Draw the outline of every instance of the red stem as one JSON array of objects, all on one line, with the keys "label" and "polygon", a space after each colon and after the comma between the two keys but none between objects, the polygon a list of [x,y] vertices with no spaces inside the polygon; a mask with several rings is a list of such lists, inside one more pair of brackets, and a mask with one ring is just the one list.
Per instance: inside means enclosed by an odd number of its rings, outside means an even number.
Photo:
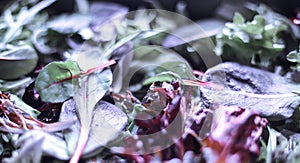
[{"label": "red stem", "polygon": [[68,162],[71,163],[78,163],[81,156],[85,148],[86,144],[88,140],[88,132],[84,132],[86,131],[84,130],[82,124],[80,128],[80,133],[77,146],[73,155],[70,161]]},{"label": "red stem", "polygon": [[116,63],[117,62],[113,59],[111,60],[106,63],[100,65],[96,67],[92,68],[88,70],[83,74],[86,74],[87,75],[92,73],[101,69],[103,69],[112,65]]},{"label": "red stem", "polygon": [[82,75],[88,75],[96,71],[103,69],[112,65],[116,63],[117,62],[113,59],[111,60],[110,60],[106,63],[100,65],[96,67],[89,69],[85,72],[78,74],[77,74],[73,76],[71,72],[69,72],[70,74],[70,76],[64,79],[57,81],[52,84],[47,87],[49,87],[53,85],[62,83],[66,81],[74,79],[80,77]]}]

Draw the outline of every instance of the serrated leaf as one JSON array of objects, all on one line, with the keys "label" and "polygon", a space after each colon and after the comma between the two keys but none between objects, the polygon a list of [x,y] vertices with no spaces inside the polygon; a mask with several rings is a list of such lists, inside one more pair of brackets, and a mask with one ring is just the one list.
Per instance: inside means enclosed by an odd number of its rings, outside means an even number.
[{"label": "serrated leaf", "polygon": [[75,87],[73,86],[77,85],[78,79],[74,77],[80,75],[80,70],[76,62],[72,61],[67,61],[65,62],[53,62],[47,65],[39,74],[36,80],[35,86],[40,95],[42,100],[48,102],[56,103],[58,102],[62,102],[71,97],[74,95],[74,91]]},{"label": "serrated leaf", "polygon": [[233,19],[233,23],[236,25],[241,25],[245,22],[245,18],[239,13],[237,11],[234,15]]},{"label": "serrated leaf", "polygon": [[253,18],[255,19],[251,22],[247,22],[246,25],[241,27],[241,29],[242,29],[247,32],[251,34],[257,34],[255,35],[261,34],[263,33],[265,24],[265,20],[263,16],[259,15],[257,15]]}]

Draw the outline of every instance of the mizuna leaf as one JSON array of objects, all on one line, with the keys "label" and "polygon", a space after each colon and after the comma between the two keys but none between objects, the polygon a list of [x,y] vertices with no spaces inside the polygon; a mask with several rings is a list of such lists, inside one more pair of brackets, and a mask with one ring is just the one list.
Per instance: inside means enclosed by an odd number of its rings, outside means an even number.
[{"label": "mizuna leaf", "polygon": [[81,124],[79,140],[74,154],[70,162],[74,163],[78,162],[78,161],[84,150],[91,130],[92,121],[93,117],[93,113],[95,106],[97,103],[104,95],[108,90],[112,82],[112,74],[111,70],[105,70],[102,72],[98,72],[92,73],[89,75],[83,78],[81,84],[73,98],[74,98],[76,105],[77,110]]},{"label": "mizuna leaf", "polygon": [[77,85],[78,81],[77,77],[80,75],[80,70],[76,62],[72,61],[67,61],[65,62],[53,62],[47,65],[39,74],[36,80],[35,86],[40,95],[42,100],[48,102],[56,103],[57,102],[62,102],[69,98],[73,96],[74,92],[75,85]]}]

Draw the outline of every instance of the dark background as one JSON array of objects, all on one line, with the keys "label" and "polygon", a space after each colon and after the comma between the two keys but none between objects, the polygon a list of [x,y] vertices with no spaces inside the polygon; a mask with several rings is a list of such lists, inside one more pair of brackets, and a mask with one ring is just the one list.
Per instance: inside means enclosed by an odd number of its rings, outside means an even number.
[{"label": "dark background", "polygon": [[[176,11],[176,4],[180,3],[185,4],[186,8],[186,13],[188,17],[194,20],[210,17],[215,13],[216,9],[225,3],[240,4],[247,0],[207,0],[206,1],[202,0],[155,0],[157,1],[149,0],[105,0],[103,1],[113,2],[127,6],[131,10],[135,10],[141,7],[146,8],[153,8],[152,2],[157,2],[165,9],[171,11]],[[300,10],[300,0],[248,0],[255,3],[264,3],[271,7],[274,10],[290,18],[295,17]],[[54,14],[58,14],[64,12],[71,12],[74,8],[75,4],[75,0],[57,0],[57,2],[48,9]],[[0,0],[0,10],[2,10],[7,4],[13,0]],[[92,1],[98,1],[96,0],[89,0]]]}]

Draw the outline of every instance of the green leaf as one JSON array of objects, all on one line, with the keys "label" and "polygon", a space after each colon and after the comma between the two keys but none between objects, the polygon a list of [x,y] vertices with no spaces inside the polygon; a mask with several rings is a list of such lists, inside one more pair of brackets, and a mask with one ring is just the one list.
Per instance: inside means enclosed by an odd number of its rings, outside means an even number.
[{"label": "green leaf", "polygon": [[29,77],[26,77],[18,80],[10,81],[3,81],[5,80],[0,81],[0,90],[3,92],[9,91],[11,93],[16,95],[20,97],[22,97],[24,93],[26,88],[33,82],[33,79]]},{"label": "green leaf", "polygon": [[147,79],[143,82],[143,85],[147,85],[151,84],[155,82],[171,82],[178,79],[182,79],[181,78],[178,74],[168,71],[165,72],[164,72],[157,74],[157,75]]},{"label": "green leaf", "polygon": [[54,103],[58,102],[62,102],[69,98],[73,96],[75,91],[74,92],[75,87],[78,83],[78,79],[77,78],[80,74],[80,70],[76,62],[72,61],[68,61],[64,62],[53,62],[47,65],[39,74],[36,79],[36,81],[35,86],[40,95],[42,100],[46,102],[50,102]]},{"label": "green leaf", "polygon": [[0,54],[0,67],[1,71],[0,74],[0,78],[6,80],[10,80],[19,78],[31,72],[36,67],[38,60],[38,56],[33,48],[29,46],[22,46],[20,47],[14,47],[1,53]]},{"label": "green leaf", "polygon": [[12,157],[8,158],[5,159],[4,162],[12,162],[10,163],[17,162],[23,163],[32,162],[41,162],[43,154],[44,155],[48,155],[57,158],[61,160],[68,160],[69,156],[66,149],[66,143],[61,137],[54,134],[50,134],[42,131],[36,130],[32,130],[34,131],[27,132],[14,142],[15,145],[20,148],[20,149],[13,152]]},{"label": "green leaf", "polygon": [[25,112],[35,118],[37,118],[37,117],[40,113],[39,111],[35,109],[28,105],[24,102],[18,97],[16,95],[10,94],[10,100],[13,101],[15,106],[19,108],[21,108],[21,110]]},{"label": "green leaf", "polygon": [[81,125],[80,132],[79,140],[74,154],[71,161],[78,161],[86,145],[91,130],[93,117],[93,113],[95,106],[97,103],[105,94],[109,89],[112,82],[112,73],[110,69],[106,70],[102,71],[104,72],[96,72],[89,75],[83,78],[80,85],[73,98],[74,98]]},{"label": "green leaf", "polygon": [[[2,45],[3,45],[14,40],[17,36],[21,34],[23,26],[32,22],[38,12],[49,6],[57,0],[43,0],[29,9],[26,8],[28,7],[23,6],[17,14],[16,16],[13,16],[14,13],[12,13],[14,8],[18,8],[19,3],[15,3],[8,9],[4,12],[4,16],[5,16],[7,22],[9,22],[9,27],[4,36],[2,41]],[[1,43],[0,46],[1,48]]]},{"label": "green leaf", "polygon": [[241,27],[241,29],[242,29],[247,32],[251,34],[257,34],[255,35],[261,34],[263,33],[265,24],[265,20],[263,16],[259,15],[257,15],[253,18],[255,19],[251,22],[247,22],[246,25]]},{"label": "green leaf", "polygon": [[[93,112],[93,117],[91,125],[91,132],[88,139],[87,144],[85,148],[83,153],[83,157],[88,157],[92,155],[95,155],[103,150],[104,148],[110,141],[114,141],[117,137],[122,131],[127,123],[128,119],[125,113],[123,112],[116,106],[104,101],[99,101],[96,105]],[[80,123],[79,121],[74,125],[70,129],[63,131],[63,136],[66,141],[68,147],[68,151],[71,155],[75,151],[76,145],[79,140],[80,130]],[[60,115],[60,121],[68,121],[73,119],[77,117],[75,104],[74,100],[69,100],[64,103],[62,107],[62,111]]]},{"label": "green leaf", "polygon": [[108,48],[104,51],[104,55],[102,55],[106,58],[109,58],[112,53],[113,52],[128,42],[132,40],[138,36],[138,35],[142,33],[143,32],[138,31],[140,32],[135,32],[124,37],[117,41],[118,42],[114,44]]},{"label": "green leaf", "polygon": [[53,20],[52,20],[47,23],[47,27],[52,30],[56,31],[63,34],[69,34],[78,32],[88,27],[90,24],[92,20],[92,19],[91,15],[85,14],[73,14],[71,15],[62,15],[58,17],[57,17]]},{"label": "green leaf", "polygon": [[86,49],[82,51],[79,51],[76,59],[75,60],[77,61],[79,68],[83,71],[88,71],[88,70],[96,67],[108,61],[107,60],[104,56],[103,57],[101,50],[97,47],[92,48]]},{"label": "green leaf", "polygon": [[[121,80],[123,82],[116,83],[122,86],[118,86],[114,85],[114,87],[123,88],[121,89],[114,89],[118,91],[114,93],[127,91],[129,86],[130,80],[134,77],[135,73],[152,74],[151,76],[166,71],[172,72],[179,75],[182,79],[195,79],[191,68],[185,59],[176,52],[172,50],[163,47],[152,45],[148,45],[144,46],[140,45],[134,48],[134,56],[133,60],[129,64],[131,65],[126,73],[121,76],[125,77]],[[114,74],[119,74],[115,70]],[[139,84],[142,86],[142,80]]]},{"label": "green leaf", "polygon": [[287,56],[287,60],[291,62],[296,62],[300,63],[300,52],[296,50],[292,50],[294,51],[289,52]]},{"label": "green leaf", "polygon": [[237,11],[234,15],[233,19],[233,23],[236,25],[241,25],[245,22],[245,18],[239,13]]}]

